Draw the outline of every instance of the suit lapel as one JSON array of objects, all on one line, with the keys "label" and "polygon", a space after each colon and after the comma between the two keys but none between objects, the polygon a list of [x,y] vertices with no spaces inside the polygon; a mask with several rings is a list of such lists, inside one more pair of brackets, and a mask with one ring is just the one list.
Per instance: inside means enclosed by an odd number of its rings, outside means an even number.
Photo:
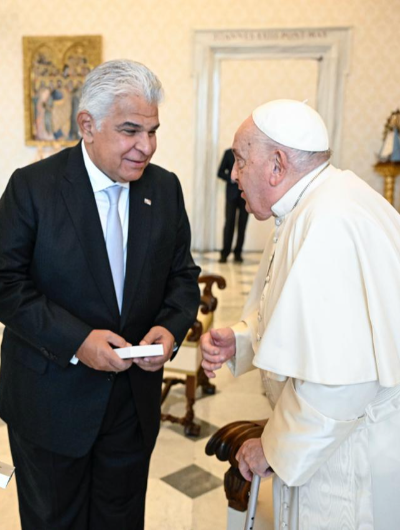
[{"label": "suit lapel", "polygon": [[88,266],[105,304],[114,318],[119,315],[119,311],[109,263],[105,242],[98,211],[92,187],[84,164],[81,145],[79,144],[70,151],[65,177],[62,181],[62,193],[80,243],[86,258]]},{"label": "suit lapel", "polygon": [[147,170],[143,176],[137,181],[131,182],[130,187],[129,218],[129,225],[126,268],[121,327],[125,324],[130,309],[140,282],[141,274],[147,252],[150,237],[152,217],[152,208],[151,204],[152,194],[152,189],[149,178],[147,176]]}]

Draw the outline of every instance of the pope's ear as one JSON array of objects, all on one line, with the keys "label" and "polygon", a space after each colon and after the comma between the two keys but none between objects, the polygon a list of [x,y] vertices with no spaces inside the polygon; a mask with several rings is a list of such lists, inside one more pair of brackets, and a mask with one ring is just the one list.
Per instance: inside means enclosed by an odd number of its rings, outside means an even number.
[{"label": "pope's ear", "polygon": [[272,186],[276,186],[280,184],[284,178],[287,170],[288,165],[288,161],[287,156],[285,152],[281,150],[275,150],[272,154],[272,160],[271,158],[272,166],[272,172],[270,178],[270,183]]},{"label": "pope's ear", "polygon": [[82,137],[86,143],[93,143],[93,133],[96,128],[94,120],[90,113],[84,110],[78,113],[77,117],[77,121],[80,131]]}]

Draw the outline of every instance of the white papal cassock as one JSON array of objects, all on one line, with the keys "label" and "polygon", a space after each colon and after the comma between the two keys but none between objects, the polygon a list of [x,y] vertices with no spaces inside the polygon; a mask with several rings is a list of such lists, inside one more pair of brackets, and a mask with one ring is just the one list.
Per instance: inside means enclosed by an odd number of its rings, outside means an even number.
[{"label": "white papal cassock", "polygon": [[262,436],[263,449],[268,462],[275,471],[274,486],[275,528],[310,530],[400,530],[400,216],[386,200],[350,171],[341,171],[330,165],[321,172],[322,166],[303,178],[272,208],[275,216],[275,228],[267,245],[243,315],[243,321],[235,326],[237,353],[230,366],[236,376],[256,366],[261,369],[267,395],[274,410]]}]

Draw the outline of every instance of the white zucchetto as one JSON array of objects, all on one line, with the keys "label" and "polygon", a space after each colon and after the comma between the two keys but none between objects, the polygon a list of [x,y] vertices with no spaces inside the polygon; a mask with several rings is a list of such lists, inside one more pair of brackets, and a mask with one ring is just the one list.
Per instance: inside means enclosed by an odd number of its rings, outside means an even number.
[{"label": "white zucchetto", "polygon": [[279,99],[264,104],[258,107],[253,111],[252,116],[255,124],[263,133],[276,142],[288,147],[304,151],[322,152],[329,149],[329,141],[328,132],[324,122],[319,114],[305,103],[299,101],[286,99]]}]

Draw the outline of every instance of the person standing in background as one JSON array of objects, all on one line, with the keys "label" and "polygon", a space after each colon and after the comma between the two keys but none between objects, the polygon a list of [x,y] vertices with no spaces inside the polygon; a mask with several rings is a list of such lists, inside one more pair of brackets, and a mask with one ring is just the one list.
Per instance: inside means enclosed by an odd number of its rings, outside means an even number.
[{"label": "person standing in background", "polygon": [[245,231],[248,219],[248,213],[246,210],[246,201],[241,197],[241,193],[236,182],[231,179],[231,174],[234,163],[234,157],[232,149],[227,149],[224,153],[218,172],[218,177],[226,181],[225,224],[223,234],[223,247],[219,261],[221,263],[226,263],[231,250],[235,228],[237,213],[238,211],[237,234],[236,245],[234,251],[234,260],[237,264],[243,262],[242,251],[245,235]]}]

